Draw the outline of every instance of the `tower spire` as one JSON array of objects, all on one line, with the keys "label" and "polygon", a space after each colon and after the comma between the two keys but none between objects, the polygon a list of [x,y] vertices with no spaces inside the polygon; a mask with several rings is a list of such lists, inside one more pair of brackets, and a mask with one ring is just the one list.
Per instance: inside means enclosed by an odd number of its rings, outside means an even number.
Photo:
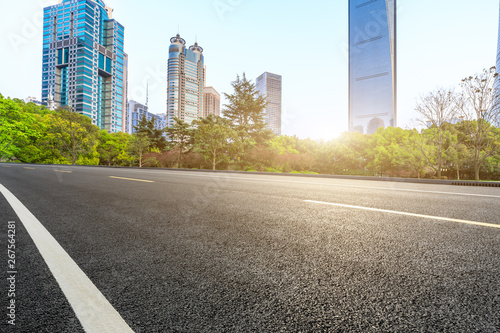
[{"label": "tower spire", "polygon": [[146,96],[146,107],[148,107],[149,95],[149,78],[147,81]]}]

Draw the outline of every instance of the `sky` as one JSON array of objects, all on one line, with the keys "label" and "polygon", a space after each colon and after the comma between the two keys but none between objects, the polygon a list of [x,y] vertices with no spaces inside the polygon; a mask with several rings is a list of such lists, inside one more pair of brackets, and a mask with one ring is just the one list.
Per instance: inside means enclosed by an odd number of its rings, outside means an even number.
[{"label": "sky", "polygon": [[[149,108],[152,113],[165,113],[168,50],[170,39],[179,32],[189,46],[197,41],[204,49],[208,86],[212,86],[220,93],[233,93],[231,82],[244,73],[252,82],[265,71],[283,76],[283,134],[307,138],[328,140],[337,137],[348,128],[348,0],[168,0],[164,1],[142,0],[104,0],[108,6],[114,8],[113,18],[125,26],[125,50],[129,55],[129,100],[146,103],[146,82],[149,81]],[[457,88],[462,79],[495,65],[497,49],[499,10],[499,0],[398,0],[397,22],[398,36],[398,127],[413,128],[416,115],[414,111],[418,98],[439,87]],[[42,19],[43,7],[56,4],[58,0],[28,0],[22,1],[0,0],[3,15],[0,24],[0,94],[14,98],[41,97],[42,37]]]}]

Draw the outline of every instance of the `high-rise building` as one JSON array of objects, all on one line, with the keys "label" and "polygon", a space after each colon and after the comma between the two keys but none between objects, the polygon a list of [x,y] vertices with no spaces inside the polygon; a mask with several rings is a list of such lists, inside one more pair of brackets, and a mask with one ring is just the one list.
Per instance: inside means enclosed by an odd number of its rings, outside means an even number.
[{"label": "high-rise building", "polygon": [[178,33],[176,37],[171,38],[171,44],[169,48],[168,70],[167,109],[168,127],[174,125],[174,116],[190,124],[193,121],[203,116],[203,102],[205,82],[205,71],[203,49],[196,43],[188,48],[186,47],[186,43]]},{"label": "high-rise building", "polygon": [[126,116],[127,121],[126,128],[125,132],[131,134],[135,132],[134,126],[135,128],[144,116],[149,122],[154,116],[155,120],[155,127],[158,129],[163,129],[167,127],[166,114],[154,114],[148,111],[148,106],[132,100],[128,102],[127,118]]},{"label": "high-rise building", "polygon": [[349,0],[349,129],[352,133],[356,131],[366,134],[373,134],[379,127],[397,126],[397,78],[396,21],[396,0]]},{"label": "high-rise building", "polygon": [[51,95],[56,106],[68,106],[74,111],[90,117],[95,125],[110,132],[116,132],[124,130],[123,115],[126,109],[127,65],[127,56],[124,52],[124,27],[112,18],[112,10],[101,0],[60,0],[59,4],[44,8],[42,90],[42,102],[47,104]]},{"label": "high-rise building", "polygon": [[212,87],[205,87],[204,92],[204,109],[203,116],[204,118],[208,117],[209,114],[212,114],[216,116],[220,116],[220,111],[221,107],[220,102],[220,94]]},{"label": "high-rise building", "polygon": [[122,131],[126,133],[126,119],[125,115],[127,114],[128,108],[128,54],[124,53],[123,60],[123,95],[122,120]]},{"label": "high-rise building", "polygon": [[494,102],[494,106],[496,107],[500,107],[500,18],[499,21],[499,26],[497,50],[496,63],[496,71],[499,75],[496,77],[495,82],[495,91],[496,97]]},{"label": "high-rise building", "polygon": [[36,97],[28,96],[30,97],[25,98],[24,102],[27,103],[33,103],[40,106],[44,104],[43,103],[39,101]]},{"label": "high-rise building", "polygon": [[267,127],[273,131],[277,135],[281,135],[282,102],[282,76],[266,72],[257,78],[256,83],[256,88],[259,93],[267,99],[268,104],[265,111]]}]

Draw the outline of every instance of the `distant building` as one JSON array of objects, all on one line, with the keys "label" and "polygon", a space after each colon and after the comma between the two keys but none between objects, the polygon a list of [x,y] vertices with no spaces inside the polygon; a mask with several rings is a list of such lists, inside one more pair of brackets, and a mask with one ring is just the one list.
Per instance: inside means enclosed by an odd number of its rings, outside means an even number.
[{"label": "distant building", "polygon": [[42,105],[44,104],[35,97],[28,97],[23,101],[26,103],[33,103],[37,105]]},{"label": "distant building", "polygon": [[367,134],[372,134],[380,127],[397,126],[397,60],[396,37],[396,0],[377,1],[355,0],[349,0],[349,131]]},{"label": "distant building", "polygon": [[188,48],[186,46],[186,42],[177,33],[176,37],[171,38],[171,44],[169,48],[168,70],[167,107],[167,119],[169,128],[174,125],[174,116],[190,124],[193,121],[203,116],[203,102],[205,82],[205,68],[204,63],[203,48],[196,43]]},{"label": "distant building", "polygon": [[221,103],[220,98],[220,94],[212,87],[205,87],[204,92],[204,107],[203,118],[207,118],[209,114],[214,114],[212,115],[220,116]]},{"label": "distant building", "polygon": [[257,78],[256,85],[258,92],[268,100],[268,104],[265,110],[267,127],[273,131],[277,136],[281,135],[282,104],[282,76],[266,72]]},{"label": "distant building", "polygon": [[124,27],[112,18],[113,9],[109,8],[102,0],[60,0],[58,4],[44,8],[42,83],[42,103],[49,105],[49,96],[53,96],[54,107],[69,106],[76,112],[92,118],[92,123],[109,132],[118,132],[124,130],[123,116],[126,111],[127,95],[127,56],[124,52]]},{"label": "distant building", "polygon": [[496,73],[499,74],[496,78],[495,83],[495,90],[496,98],[494,102],[494,107],[499,108],[500,108],[500,19],[499,22],[499,28],[497,44],[496,66]]},{"label": "distant building", "polygon": [[148,111],[148,106],[145,105],[132,100],[128,102],[127,123],[127,127],[125,132],[131,134],[135,132],[135,128],[144,116],[149,122],[155,116],[155,127],[158,129],[163,129],[167,127],[166,114],[153,114]]},{"label": "distant building", "polygon": [[126,133],[126,122],[125,118],[127,113],[128,113],[128,55],[124,53],[123,62],[123,109],[122,126],[122,131]]}]

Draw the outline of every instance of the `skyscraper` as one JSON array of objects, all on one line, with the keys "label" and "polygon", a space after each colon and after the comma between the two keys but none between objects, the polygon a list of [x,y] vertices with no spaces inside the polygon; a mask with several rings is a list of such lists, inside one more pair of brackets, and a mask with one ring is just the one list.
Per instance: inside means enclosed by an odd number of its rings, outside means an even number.
[{"label": "skyscraper", "polygon": [[132,100],[128,104],[126,132],[130,134],[135,132],[134,126],[135,128],[139,123],[144,116],[149,122],[154,116],[155,120],[155,128],[163,130],[167,126],[165,114],[154,114],[150,112],[148,106]]},{"label": "skyscraper", "polygon": [[203,117],[205,118],[210,114],[212,114],[216,116],[220,116],[220,107],[221,109],[220,100],[220,94],[212,87],[205,87],[204,94],[204,108]]},{"label": "skyscraper", "polygon": [[267,127],[273,131],[277,135],[281,135],[281,127],[282,105],[282,76],[266,72],[257,78],[256,83],[256,87],[258,92],[267,99],[268,104],[265,110]]},{"label": "skyscraper", "polygon": [[498,41],[497,48],[496,67],[496,73],[498,73],[499,74],[496,78],[495,82],[496,94],[496,98],[495,105],[496,107],[500,107],[500,19],[499,20],[499,24]]},{"label": "skyscraper", "polygon": [[174,116],[190,124],[193,121],[203,116],[203,102],[205,82],[205,72],[203,50],[197,43],[187,49],[185,40],[183,40],[178,33],[176,37],[171,38],[171,44],[169,48],[168,70],[167,109],[167,116],[168,126],[171,127],[174,123]]},{"label": "skyscraper", "polygon": [[124,27],[112,18],[112,10],[101,0],[61,0],[59,4],[44,8],[43,58],[42,77],[42,102],[48,104],[49,96],[53,95],[55,106],[69,106],[76,112],[83,114],[91,118],[94,124],[113,133],[124,130],[123,115],[126,109],[127,65],[127,56],[124,52]]},{"label": "skyscraper", "polygon": [[396,21],[396,0],[349,0],[349,131],[369,134],[373,133],[380,127],[397,126],[397,78]]}]

